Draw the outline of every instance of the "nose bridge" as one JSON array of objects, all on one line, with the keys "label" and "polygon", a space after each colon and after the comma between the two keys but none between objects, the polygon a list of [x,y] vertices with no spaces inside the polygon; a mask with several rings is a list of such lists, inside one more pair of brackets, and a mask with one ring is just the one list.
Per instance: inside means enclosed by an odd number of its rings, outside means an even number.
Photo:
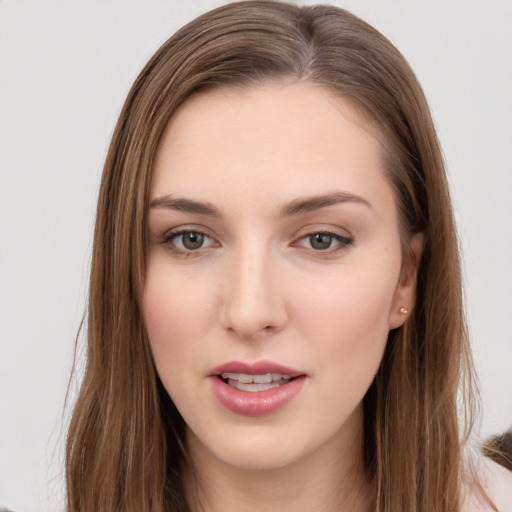
[{"label": "nose bridge", "polygon": [[224,319],[226,327],[245,338],[252,337],[262,332],[277,331],[282,328],[286,316],[281,287],[276,279],[276,263],[269,247],[262,244],[249,244],[239,247],[234,251],[230,262],[229,277],[224,299]]}]

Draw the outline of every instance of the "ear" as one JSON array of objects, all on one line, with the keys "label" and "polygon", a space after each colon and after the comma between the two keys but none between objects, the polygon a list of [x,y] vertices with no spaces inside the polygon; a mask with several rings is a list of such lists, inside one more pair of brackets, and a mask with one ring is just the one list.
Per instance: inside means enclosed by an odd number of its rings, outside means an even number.
[{"label": "ear", "polygon": [[400,278],[395,291],[389,316],[389,329],[394,329],[404,324],[406,320],[410,315],[416,300],[416,293],[417,273],[424,245],[424,233],[417,233],[412,238],[409,245],[409,249],[402,266]]}]

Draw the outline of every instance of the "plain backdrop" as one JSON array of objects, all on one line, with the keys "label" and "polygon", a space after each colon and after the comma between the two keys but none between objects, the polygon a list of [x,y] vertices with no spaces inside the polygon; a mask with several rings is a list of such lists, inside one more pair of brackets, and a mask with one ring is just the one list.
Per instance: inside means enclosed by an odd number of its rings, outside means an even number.
[{"label": "plain backdrop", "polygon": [[[0,504],[21,512],[63,510],[62,448],[69,412],[64,412],[64,400],[72,362],[75,337],[85,305],[95,203],[101,171],[109,139],[126,93],[144,63],[164,40],[187,20],[221,3],[217,1],[94,1],[0,0],[0,451]],[[484,438],[512,426],[512,1],[415,1],[331,1],[355,12],[388,36],[409,60],[428,95],[443,146],[453,192],[464,257],[468,316],[477,366],[481,381],[483,412],[475,437]]]}]

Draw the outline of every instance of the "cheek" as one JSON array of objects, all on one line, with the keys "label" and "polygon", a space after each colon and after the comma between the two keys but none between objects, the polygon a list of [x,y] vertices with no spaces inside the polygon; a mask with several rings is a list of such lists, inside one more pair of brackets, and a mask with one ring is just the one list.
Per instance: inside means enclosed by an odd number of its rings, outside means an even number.
[{"label": "cheek", "polygon": [[164,267],[149,264],[143,297],[143,312],[145,324],[156,365],[159,373],[171,366],[179,368],[183,360],[193,358],[196,347],[195,340],[201,339],[201,334],[207,330],[208,302],[203,290],[190,285],[190,281],[180,278],[180,273],[171,273]]},{"label": "cheek", "polygon": [[377,268],[374,272],[364,270],[360,272],[353,268],[346,272],[343,272],[336,276],[331,276],[327,283],[320,280],[313,282],[304,290],[295,290],[294,296],[297,311],[296,316],[315,325],[315,329],[326,330],[334,329],[344,338],[352,338],[358,334],[363,335],[376,331],[380,332],[387,331],[388,317],[396,285],[393,272],[386,272]]},{"label": "cheek", "polygon": [[178,333],[182,330],[183,325],[186,321],[176,308],[177,304],[169,290],[161,284],[149,279],[146,284],[144,292],[143,303],[144,319],[154,357],[158,365],[161,353],[171,348],[175,354],[180,345],[176,343]]},{"label": "cheek", "polygon": [[379,267],[372,270],[363,265],[365,272],[358,272],[356,267],[352,267],[350,272],[342,273],[326,287],[322,287],[320,282],[308,289],[309,293],[296,293],[298,310],[296,316],[302,320],[298,328],[301,332],[307,332],[312,346],[316,347],[316,355],[320,356],[318,370],[326,371],[332,380],[354,383],[360,380],[369,384],[379,366],[388,337],[388,318],[395,287],[394,272]]}]

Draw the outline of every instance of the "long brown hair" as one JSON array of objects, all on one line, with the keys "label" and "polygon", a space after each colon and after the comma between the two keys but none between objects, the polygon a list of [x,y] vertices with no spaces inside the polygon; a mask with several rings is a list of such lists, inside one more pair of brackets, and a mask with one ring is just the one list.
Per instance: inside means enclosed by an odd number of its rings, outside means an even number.
[{"label": "long brown hair", "polygon": [[[103,173],[97,211],[89,295],[86,370],[70,426],[67,447],[67,504],[69,512],[187,511],[180,474],[186,455],[183,445],[183,421],[163,388],[155,371],[141,312],[141,296],[144,283],[148,192],[154,155],[163,131],[174,111],[191,95],[211,87],[259,85],[264,81],[288,78],[320,84],[336,94],[349,98],[378,126],[383,138],[386,168],[398,205],[404,252],[413,233],[424,232],[425,242],[418,275],[416,307],[403,327],[391,331],[381,367],[364,400],[364,459],[376,490],[376,510],[383,512],[458,511],[461,505],[462,448],[471,422],[472,401],[471,388],[472,368],[462,304],[461,277],[457,239],[441,151],[424,94],[407,62],[389,41],[369,25],[344,10],[330,6],[301,7],[273,1],[252,1],[230,4],[204,14],[181,29],[162,46],[143,69],[129,93],[114,132]],[[462,407],[465,414],[458,414],[457,389],[461,388]]]}]

